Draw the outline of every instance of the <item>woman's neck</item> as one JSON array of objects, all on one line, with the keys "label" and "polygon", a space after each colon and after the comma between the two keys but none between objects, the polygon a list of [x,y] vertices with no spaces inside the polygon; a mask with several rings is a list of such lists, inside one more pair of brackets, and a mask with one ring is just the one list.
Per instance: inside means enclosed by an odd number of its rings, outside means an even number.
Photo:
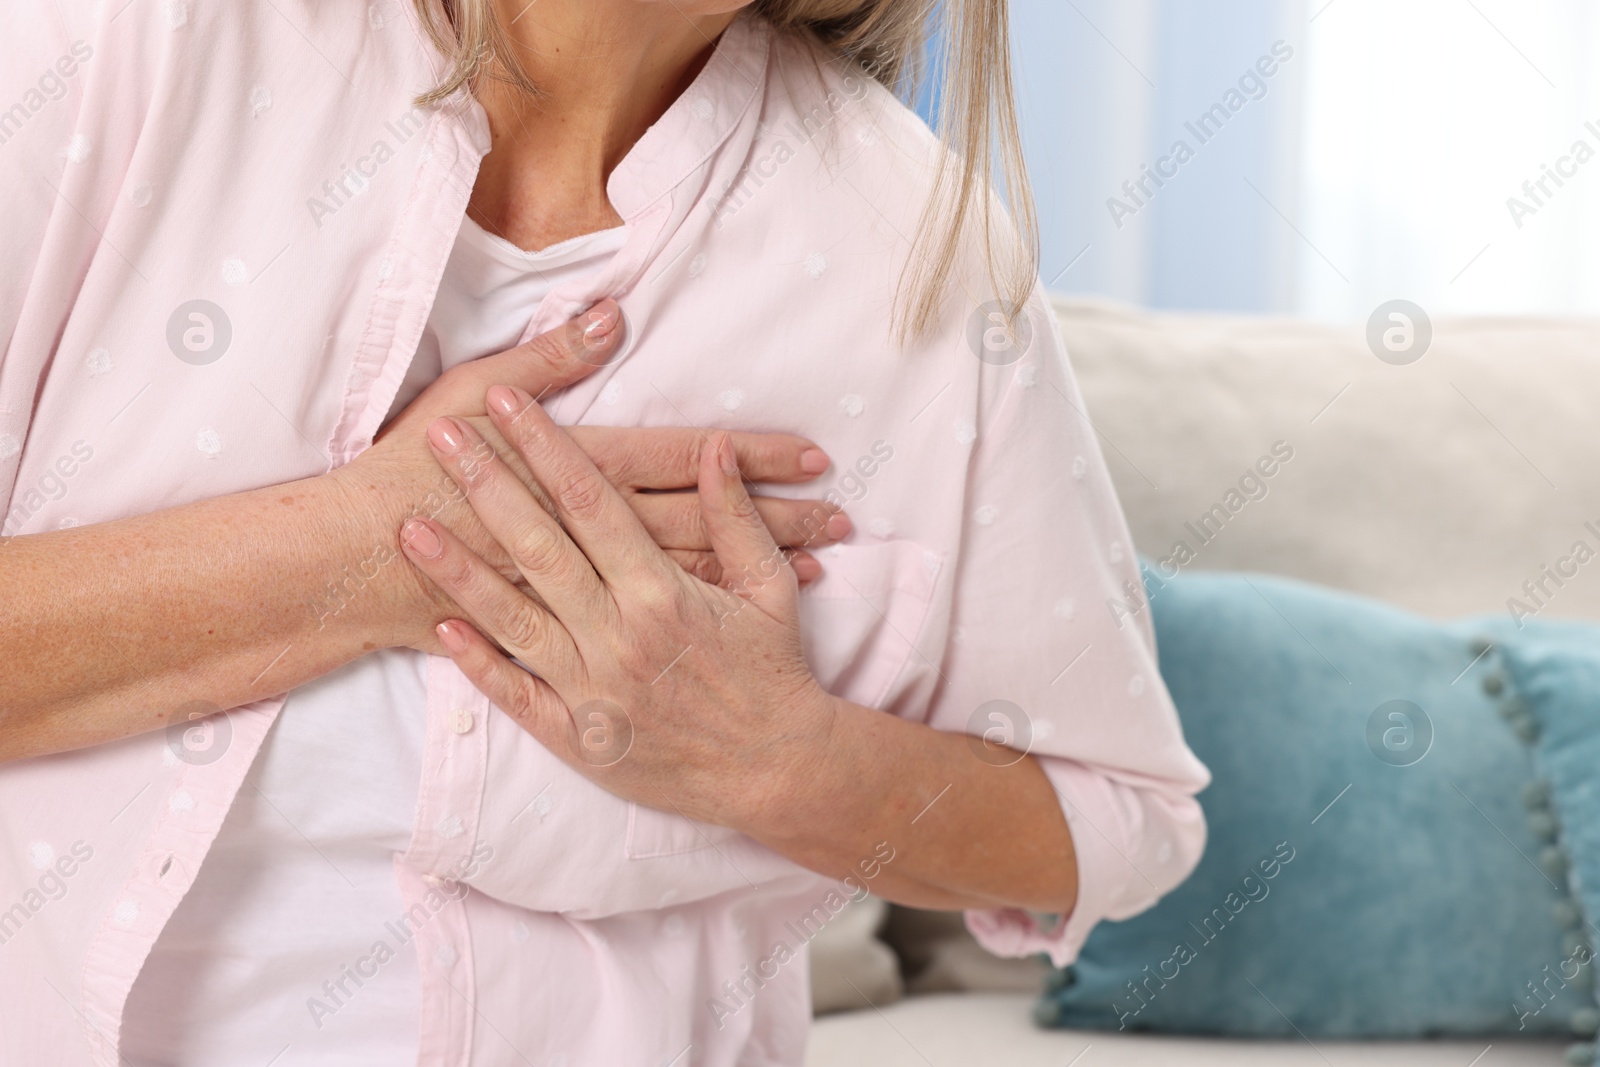
[{"label": "woman's neck", "polygon": [[605,193],[606,179],[632,146],[692,81],[711,54],[713,42],[734,18],[737,10],[713,15],[685,15],[675,3],[628,0],[494,0],[516,56],[541,93],[533,99],[500,82],[486,79],[477,92],[488,116],[493,144],[479,171],[467,213],[481,226],[523,248],[540,249],[578,235],[622,224]]}]

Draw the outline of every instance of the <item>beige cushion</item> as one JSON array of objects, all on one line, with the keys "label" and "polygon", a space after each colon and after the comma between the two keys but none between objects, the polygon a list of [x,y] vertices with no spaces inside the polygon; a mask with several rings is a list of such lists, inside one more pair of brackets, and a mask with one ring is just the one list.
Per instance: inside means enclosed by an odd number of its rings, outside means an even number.
[{"label": "beige cushion", "polygon": [[887,1004],[899,999],[902,994],[902,984],[897,960],[893,952],[875,936],[885,921],[888,905],[880,898],[869,896],[848,905],[825,926],[810,944],[812,1000],[815,1014]]},{"label": "beige cushion", "polygon": [[[1437,617],[1506,610],[1508,597],[1528,599],[1521,588],[1583,540],[1599,551],[1600,517],[1600,321],[1546,319],[1452,319],[1435,321],[1432,346],[1418,363],[1386,365],[1367,348],[1362,327],[1335,328],[1286,319],[1145,312],[1102,304],[1058,299],[1058,320],[1137,545],[1148,556],[1165,557],[1180,539],[1196,551],[1195,568],[1259,570],[1294,576],[1370,595]],[[1184,526],[1209,512],[1280,439],[1294,449],[1294,458],[1266,483],[1270,495],[1243,506],[1206,545]],[[1599,558],[1559,588],[1546,579],[1548,616],[1600,617]]]},{"label": "beige cushion", "polygon": [[1173,1065],[1188,1067],[1425,1067],[1557,1067],[1565,1062],[1562,1043],[1529,1043],[1496,1037],[1489,1055],[1482,1056],[1491,1040],[1391,1042],[1275,1041],[1145,1036],[1122,1033],[1045,1031],[1035,1028],[1030,1020],[1031,995],[970,993],[911,998],[880,1011],[859,1011],[820,1019],[812,1025],[806,1067],[1070,1067],[1145,1067]]},{"label": "beige cushion", "polygon": [[1003,992],[1036,992],[1041,988],[1048,966],[1038,957],[1018,959],[997,957],[984,950],[967,931],[961,913],[930,911],[894,906],[881,936],[899,957],[905,975],[907,992],[914,994],[976,990]]}]

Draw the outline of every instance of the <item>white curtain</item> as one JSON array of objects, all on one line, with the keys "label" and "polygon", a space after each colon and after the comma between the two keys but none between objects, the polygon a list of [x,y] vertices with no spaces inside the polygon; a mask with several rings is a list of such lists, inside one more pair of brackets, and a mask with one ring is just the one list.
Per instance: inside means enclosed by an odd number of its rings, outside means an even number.
[{"label": "white curtain", "polygon": [[[1295,237],[1274,212],[1292,210],[1298,196],[1298,129],[1307,64],[1302,45],[1304,18],[1297,0],[1014,0],[1012,9],[1025,147],[1040,208],[1044,279],[1055,290],[1103,295],[1146,305],[1256,310],[1288,307],[1294,299]],[[1199,123],[1219,105],[1225,109],[1207,126]],[[1181,165],[1172,156],[1180,141],[1187,147]],[[1146,171],[1166,172],[1159,187]]]},{"label": "white curtain", "polygon": [[1334,0],[1312,0],[1302,175],[1306,241],[1299,254],[1296,310],[1327,320],[1361,319],[1384,300],[1404,296],[1433,313],[1593,313],[1600,303],[1600,84],[1594,69],[1600,16],[1590,0]]},{"label": "white curtain", "polygon": [[[1041,212],[1045,279],[1057,290],[1111,297],[1148,306],[1295,313],[1336,321],[1363,321],[1378,303],[1410,298],[1432,313],[1589,313],[1600,311],[1600,127],[1600,13],[1594,0],[1013,0],[1025,142]],[[1293,52],[1203,146],[1189,127],[1276,46]],[[1135,204],[1122,189],[1183,139],[1197,150],[1175,176]]]}]

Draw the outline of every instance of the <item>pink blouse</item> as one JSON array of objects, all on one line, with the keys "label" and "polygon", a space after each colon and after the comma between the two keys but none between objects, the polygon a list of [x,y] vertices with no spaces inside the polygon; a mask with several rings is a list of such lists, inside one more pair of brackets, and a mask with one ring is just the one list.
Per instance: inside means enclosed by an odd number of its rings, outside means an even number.
[{"label": "pink blouse", "polygon": [[[1139,913],[1193,869],[1206,837],[1195,793],[1207,783],[1159,677],[1147,614],[1113,610],[1138,587],[1132,546],[1048,308],[1036,293],[1016,347],[986,337],[984,265],[962,261],[946,317],[907,351],[892,340],[893,295],[938,147],[921,123],[874,82],[746,15],[725,32],[705,70],[610,176],[608,195],[630,229],[627,243],[602,276],[553,291],[528,322],[528,337],[608,294],[624,307],[630,340],[618,360],[549,402],[560,423],[720,426],[807,434],[835,459],[826,486],[846,502],[858,532],[820,556],[827,572],[803,597],[807,656],[823,686],[851,700],[951,731],[997,735],[1039,754],[1072,828],[1082,883],[1076,911],[1058,923],[1009,909],[968,913],[969,926],[994,951],[1072,959],[1095,922]],[[322,473],[366,449],[405,375],[489,139],[484,113],[469,99],[430,113],[411,106],[441,69],[403,2],[237,0],[227,5],[114,0],[98,6],[20,5],[0,45],[0,340],[0,473],[7,536],[107,520]],[[441,658],[428,662],[428,727],[413,839],[394,865],[421,974],[420,1064],[799,1064],[809,1023],[805,944],[896,846],[892,836],[843,886],[730,831],[612,798],[542,749]],[[0,768],[0,1064],[113,1065],[127,994],[156,936],[189,889],[282,698],[218,715],[198,749],[170,730]]]}]

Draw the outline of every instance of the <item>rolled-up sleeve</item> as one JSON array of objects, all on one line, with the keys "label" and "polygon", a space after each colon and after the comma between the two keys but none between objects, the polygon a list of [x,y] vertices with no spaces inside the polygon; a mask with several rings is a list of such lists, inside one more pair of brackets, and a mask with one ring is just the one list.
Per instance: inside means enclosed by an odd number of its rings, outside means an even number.
[{"label": "rolled-up sleeve", "polygon": [[1105,919],[1124,919],[1144,911],[1186,878],[1199,860],[1207,834],[1200,806],[1192,796],[1163,784],[1132,785],[1064,759],[1042,756],[1039,761],[1060,799],[1073,840],[1078,870],[1078,893],[1073,911],[1067,916],[1041,916],[1018,909],[972,910],[965,915],[968,927],[983,947],[1002,957],[1046,953],[1057,967],[1073,962],[1093,927]]},{"label": "rolled-up sleeve", "polygon": [[990,735],[1038,758],[1060,801],[1076,853],[1078,892],[1074,909],[1066,916],[1037,916],[1014,908],[967,912],[967,925],[985,948],[1008,957],[1045,951],[1058,966],[1071,962],[1098,921],[1127,918],[1148,908],[1191,873],[1205,845],[1205,822],[1195,795],[1209,783],[1209,774],[1185,743],[1174,704],[1159,674],[1154,638],[1134,550],[1094,431],[1071,373],[1052,314],[1038,293],[1026,308],[1033,339],[1025,356],[1009,366],[985,367],[977,415],[978,437],[968,477],[962,547],[957,559],[952,628],[928,722],[938,729]]}]

